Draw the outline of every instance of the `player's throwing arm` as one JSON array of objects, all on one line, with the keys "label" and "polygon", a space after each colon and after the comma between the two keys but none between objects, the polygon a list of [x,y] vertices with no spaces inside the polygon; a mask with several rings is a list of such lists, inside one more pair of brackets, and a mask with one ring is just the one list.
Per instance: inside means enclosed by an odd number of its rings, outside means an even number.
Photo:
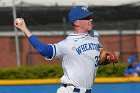
[{"label": "player's throwing arm", "polygon": [[39,53],[43,56],[48,59],[51,59],[55,53],[53,48],[54,46],[55,45],[48,44],[44,44],[35,36],[29,31],[23,18],[17,18],[14,22],[14,26],[20,30],[27,36],[29,40],[32,45],[38,52]]}]

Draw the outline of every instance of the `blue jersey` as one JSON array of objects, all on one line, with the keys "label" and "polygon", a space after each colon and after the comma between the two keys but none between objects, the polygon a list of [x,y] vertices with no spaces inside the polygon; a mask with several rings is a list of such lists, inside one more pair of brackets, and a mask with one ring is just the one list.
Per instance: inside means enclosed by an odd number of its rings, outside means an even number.
[{"label": "blue jersey", "polygon": [[139,72],[140,68],[140,62],[138,62],[137,66],[136,66],[132,68],[126,68],[124,74],[132,74],[136,73],[140,74]]}]

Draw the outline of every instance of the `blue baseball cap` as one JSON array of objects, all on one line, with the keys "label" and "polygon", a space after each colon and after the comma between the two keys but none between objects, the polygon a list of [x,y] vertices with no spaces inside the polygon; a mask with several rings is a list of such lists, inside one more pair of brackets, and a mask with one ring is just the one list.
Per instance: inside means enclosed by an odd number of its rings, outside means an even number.
[{"label": "blue baseball cap", "polygon": [[136,56],[130,56],[130,58],[128,60],[128,65],[134,64],[132,63],[136,60]]},{"label": "blue baseball cap", "polygon": [[69,22],[72,24],[74,23],[74,21],[85,18],[86,17],[90,16],[95,12],[91,12],[86,8],[88,7],[82,6],[75,6],[75,7],[71,9],[68,15]]}]

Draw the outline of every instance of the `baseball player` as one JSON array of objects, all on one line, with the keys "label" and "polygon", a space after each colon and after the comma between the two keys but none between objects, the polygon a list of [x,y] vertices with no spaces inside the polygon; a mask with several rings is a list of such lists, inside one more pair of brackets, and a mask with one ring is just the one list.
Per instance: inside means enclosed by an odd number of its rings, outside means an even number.
[{"label": "baseball player", "polygon": [[21,30],[28,38],[30,42],[39,53],[47,59],[49,60],[55,58],[53,57],[58,57],[62,58],[62,66],[64,74],[61,79],[62,86],[59,89],[58,87],[57,93],[91,93],[91,89],[93,84],[93,80],[95,79],[98,66],[100,51],[101,46],[98,40],[98,35],[96,31],[92,31],[92,35],[88,33],[92,30],[93,25],[92,23],[93,21],[91,17],[93,14],[94,16],[94,12],[90,12],[85,6],[77,6],[73,8],[72,8],[69,13],[68,15],[69,21],[73,26],[74,30],[73,33],[69,34],[67,38],[63,40],[58,43],[54,44],[43,44],[40,40],[39,42],[38,38],[31,33],[26,26],[26,24],[22,18],[19,18],[14,21],[14,26]]},{"label": "baseball player", "polygon": [[128,61],[128,65],[126,69],[125,68],[124,76],[127,77],[138,77],[140,74],[140,62],[138,60],[137,62],[136,56],[133,55],[129,57]]}]

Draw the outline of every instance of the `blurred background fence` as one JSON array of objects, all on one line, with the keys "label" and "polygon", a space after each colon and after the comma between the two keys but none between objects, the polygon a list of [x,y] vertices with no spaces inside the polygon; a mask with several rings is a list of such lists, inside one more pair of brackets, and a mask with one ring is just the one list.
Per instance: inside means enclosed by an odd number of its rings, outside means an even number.
[{"label": "blurred background fence", "polygon": [[[139,2],[133,2],[135,3],[131,3],[114,6],[100,6],[90,5],[88,6],[90,10],[95,12],[94,16],[93,14],[93,19],[94,29],[98,31],[100,35],[100,41],[106,50],[107,49],[119,52],[120,56],[119,57],[120,62],[124,63],[127,62],[127,58],[131,55],[135,55],[139,58],[137,59],[140,60],[140,42],[139,44],[140,36],[140,9]],[[24,2],[22,2],[16,6],[16,11],[17,17],[21,17],[24,18],[29,28],[33,33],[35,35],[43,42],[47,44],[48,43],[56,43],[62,40],[70,33],[72,33],[72,26],[68,23],[68,19],[67,16],[68,12],[72,6],[67,5],[65,6],[57,5],[57,4],[50,6],[46,6],[29,4]],[[6,0],[5,1],[1,0],[0,3],[1,4],[0,11],[0,54],[1,58],[0,67],[10,67],[17,66],[16,60],[16,56],[15,35],[13,25],[13,17],[12,10],[11,6],[7,6]],[[20,57],[21,65],[26,65],[47,64],[59,64],[59,59],[55,59],[50,62],[46,62],[46,60],[37,53],[34,49],[29,43],[27,38],[20,32],[18,32]]]}]

